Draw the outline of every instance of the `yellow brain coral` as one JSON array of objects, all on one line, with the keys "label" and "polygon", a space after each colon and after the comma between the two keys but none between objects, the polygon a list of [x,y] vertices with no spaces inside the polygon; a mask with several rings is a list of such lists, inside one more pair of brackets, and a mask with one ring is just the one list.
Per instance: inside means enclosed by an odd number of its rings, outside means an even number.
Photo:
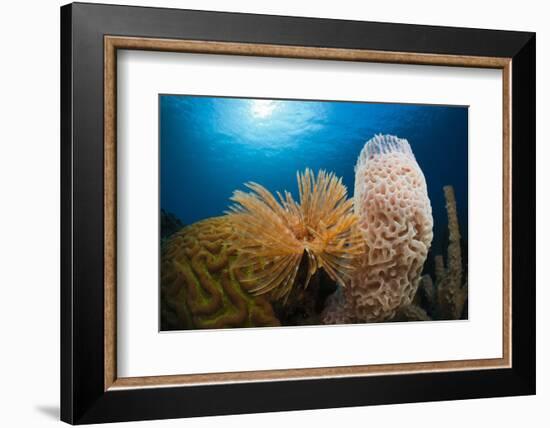
[{"label": "yellow brain coral", "polygon": [[250,285],[246,271],[235,266],[236,250],[231,244],[235,239],[235,230],[230,220],[226,216],[208,219],[183,228],[169,239],[163,248],[161,271],[161,289],[162,309],[161,318],[163,330],[199,328],[249,327],[260,326],[276,326],[280,324],[268,299],[264,296],[253,296],[247,289]]},{"label": "yellow brain coral", "polygon": [[330,298],[323,315],[323,322],[328,323],[377,321],[392,318],[398,308],[410,304],[417,290],[421,273],[432,239],[433,219],[424,176],[415,159],[407,140],[387,135],[379,135],[368,141],[359,155],[355,171],[354,211],[358,218],[358,227],[366,245],[366,251],[358,264],[349,287],[341,289]]},{"label": "yellow brain coral", "polygon": [[357,217],[353,212],[353,201],[347,198],[347,189],[335,175],[320,171],[316,178],[310,169],[306,169],[305,173],[297,175],[300,201],[298,204],[289,192],[285,192],[284,196],[278,193],[278,200],[265,188],[255,183],[248,183],[247,187],[253,191],[248,193],[236,191],[232,199],[236,204],[232,206],[229,216],[239,234],[234,245],[238,253],[237,266],[246,269],[249,275],[244,281],[251,284],[250,292],[257,294],[270,293],[274,299],[287,298],[295,282],[297,273],[303,256],[307,257],[307,276],[304,287],[308,285],[310,278],[319,268],[323,268],[334,281],[343,286],[350,281],[359,256],[364,253],[364,246],[361,234],[356,227]]}]

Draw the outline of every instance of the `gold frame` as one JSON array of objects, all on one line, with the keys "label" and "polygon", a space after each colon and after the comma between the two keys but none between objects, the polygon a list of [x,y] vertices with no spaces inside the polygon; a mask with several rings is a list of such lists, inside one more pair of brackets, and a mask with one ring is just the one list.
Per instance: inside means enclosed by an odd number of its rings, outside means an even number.
[{"label": "gold frame", "polygon": [[[511,315],[511,196],[512,171],[511,158],[511,58],[426,54],[361,50],[222,42],[105,36],[104,41],[104,330],[104,390],[135,388],[264,381],[343,377],[484,369],[511,368],[511,349],[512,320]],[[274,370],[119,378],[116,374],[116,147],[116,53],[118,49],[254,56],[370,62],[502,69],[503,91],[503,326],[503,358],[413,363]]]}]

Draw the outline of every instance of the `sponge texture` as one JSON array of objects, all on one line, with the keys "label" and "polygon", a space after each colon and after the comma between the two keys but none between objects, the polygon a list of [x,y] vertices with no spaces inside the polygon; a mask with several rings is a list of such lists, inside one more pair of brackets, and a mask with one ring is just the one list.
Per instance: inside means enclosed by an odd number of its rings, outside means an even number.
[{"label": "sponge texture", "polygon": [[421,273],[433,236],[433,223],[431,206],[424,176],[414,156],[407,140],[387,135],[378,135],[366,143],[358,158],[355,170],[354,210],[358,218],[358,225],[366,245],[366,250],[356,270],[350,286],[330,300],[323,321],[328,323],[382,321],[393,317],[397,309],[410,304],[418,288]]}]

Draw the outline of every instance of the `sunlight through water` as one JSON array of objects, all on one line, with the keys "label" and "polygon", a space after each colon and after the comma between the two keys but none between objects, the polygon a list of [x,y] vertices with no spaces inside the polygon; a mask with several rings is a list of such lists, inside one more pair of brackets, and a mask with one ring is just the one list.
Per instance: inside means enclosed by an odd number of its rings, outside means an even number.
[{"label": "sunlight through water", "polygon": [[270,100],[251,100],[251,112],[254,117],[259,118],[266,118],[272,115],[276,107],[275,101]]}]

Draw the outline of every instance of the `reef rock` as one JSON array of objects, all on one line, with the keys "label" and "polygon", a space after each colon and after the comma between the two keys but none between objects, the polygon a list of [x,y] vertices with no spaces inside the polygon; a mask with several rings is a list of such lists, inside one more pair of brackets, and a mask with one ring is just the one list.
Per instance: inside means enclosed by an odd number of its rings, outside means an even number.
[{"label": "reef rock", "polygon": [[165,240],[178,231],[184,227],[184,225],[178,217],[171,213],[161,209],[160,220],[161,240]]},{"label": "reef rock", "polygon": [[433,222],[431,206],[424,176],[414,156],[407,140],[387,135],[379,135],[368,141],[359,155],[355,170],[354,210],[358,218],[357,226],[361,232],[366,246],[365,252],[355,270],[350,286],[346,287],[330,298],[322,318],[325,323],[371,322],[391,319],[399,308],[408,306],[412,301],[418,288],[421,273],[433,236]]},{"label": "reef rock", "polygon": [[415,321],[428,321],[432,319],[430,317],[423,308],[415,304],[410,304],[410,305],[402,307],[397,311],[392,321],[398,322]]},{"label": "reef rock", "polygon": [[206,328],[276,326],[280,325],[270,302],[266,296],[256,296],[249,292],[246,279],[249,273],[235,266],[236,250],[232,244],[235,240],[234,225],[227,216],[208,219],[184,228],[172,236],[163,247],[161,273],[161,330],[169,330]]}]

